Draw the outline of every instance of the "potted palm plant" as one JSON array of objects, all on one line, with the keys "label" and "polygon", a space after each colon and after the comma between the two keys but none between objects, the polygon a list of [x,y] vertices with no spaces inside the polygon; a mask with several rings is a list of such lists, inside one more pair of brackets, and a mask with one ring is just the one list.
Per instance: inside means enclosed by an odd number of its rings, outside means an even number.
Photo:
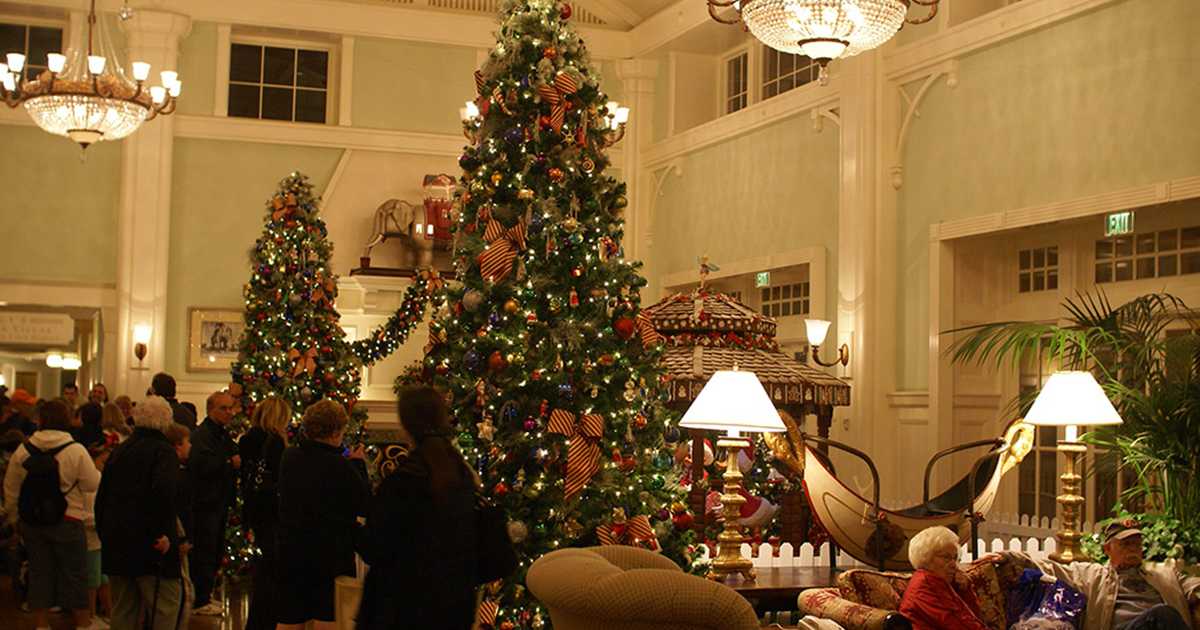
[{"label": "potted palm plant", "polygon": [[[1135,473],[1136,482],[1123,493],[1122,500],[1145,505],[1148,513],[1135,515],[1142,521],[1147,541],[1147,558],[1158,560],[1174,558],[1193,564],[1200,562],[1200,484],[1193,481],[1200,478],[1200,318],[1177,297],[1163,293],[1146,294],[1114,308],[1103,292],[1079,294],[1063,303],[1066,318],[1058,324],[1012,321],[971,326],[946,332],[957,336],[949,349],[953,363],[975,363],[1010,368],[1040,351],[1063,369],[1090,370],[1105,389],[1125,422],[1120,425],[1101,427],[1082,436],[1084,441],[1119,453],[1123,466]],[[1038,392],[1029,392],[1013,401],[1012,408],[1023,415]],[[1129,515],[1118,505],[1119,518]],[[1087,551],[1099,557],[1097,545]]]}]

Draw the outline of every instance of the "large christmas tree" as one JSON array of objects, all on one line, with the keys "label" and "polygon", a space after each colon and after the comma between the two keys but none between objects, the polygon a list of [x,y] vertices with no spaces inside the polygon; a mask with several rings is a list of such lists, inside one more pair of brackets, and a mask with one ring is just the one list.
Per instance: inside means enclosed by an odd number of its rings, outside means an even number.
[{"label": "large christmas tree", "polygon": [[446,308],[432,324],[432,342],[425,363],[428,373],[453,396],[460,446],[477,466],[489,494],[507,508],[522,564],[516,576],[489,592],[480,620],[500,628],[542,628],[548,618],[523,588],[525,570],[538,557],[559,547],[592,544],[630,544],[659,549],[683,563],[690,534],[675,529],[670,506],[681,500],[670,450],[664,446],[658,337],[640,311],[640,265],[621,258],[625,186],[606,174],[611,136],[606,100],[582,40],[569,25],[570,4],[551,0],[505,0],[497,44],[476,77],[479,116],[466,124],[476,141],[462,155],[455,260],[461,286],[447,292]]}]

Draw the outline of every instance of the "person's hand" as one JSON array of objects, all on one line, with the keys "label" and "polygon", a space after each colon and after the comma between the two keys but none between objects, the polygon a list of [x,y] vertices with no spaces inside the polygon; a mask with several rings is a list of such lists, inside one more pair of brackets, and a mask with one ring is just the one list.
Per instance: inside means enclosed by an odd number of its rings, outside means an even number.
[{"label": "person's hand", "polygon": [[181,556],[185,556],[189,554],[193,546],[191,543],[183,542],[178,545],[179,552]]},{"label": "person's hand", "polygon": [[365,460],[365,447],[360,444],[350,451],[348,457],[352,460]]},{"label": "person's hand", "polygon": [[241,461],[240,455],[235,454],[229,459],[234,469],[236,470],[240,469]]},{"label": "person's hand", "polygon": [[153,548],[161,554],[166,554],[170,547],[170,542],[168,538],[164,535],[159,537],[154,543]]}]

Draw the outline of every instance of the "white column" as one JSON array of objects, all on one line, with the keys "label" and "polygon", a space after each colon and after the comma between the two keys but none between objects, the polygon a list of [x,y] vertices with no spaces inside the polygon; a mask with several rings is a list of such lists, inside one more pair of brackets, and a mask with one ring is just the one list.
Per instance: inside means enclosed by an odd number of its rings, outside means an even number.
[{"label": "white column", "polygon": [[[121,181],[118,220],[117,343],[113,351],[117,357],[116,392],[137,395],[148,385],[149,374],[162,369],[164,362],[173,152],[173,117],[165,116],[149,122],[123,142]],[[138,9],[133,18],[121,24],[128,35],[128,59],[152,63],[152,80],[163,70],[177,70],[178,43],[190,30],[190,18],[176,13]],[[131,370],[135,360],[132,354],[132,328],[138,324],[151,324],[153,331],[146,362],[149,371],[144,373]],[[183,76],[183,98],[187,97],[187,78]]]},{"label": "white column", "polygon": [[[627,197],[629,204],[625,211],[625,236],[623,244],[626,259],[646,261],[648,271],[651,263],[647,260],[652,239],[651,226],[651,213],[654,191],[653,174],[643,168],[640,156],[642,150],[650,145],[653,137],[654,97],[655,80],[659,69],[657,62],[643,59],[628,59],[617,62],[617,74],[622,83],[624,98],[622,105],[631,108],[631,116],[626,128],[625,139],[615,148],[622,152],[621,170],[627,185]],[[657,301],[656,294],[648,292],[642,295],[650,304]]]}]

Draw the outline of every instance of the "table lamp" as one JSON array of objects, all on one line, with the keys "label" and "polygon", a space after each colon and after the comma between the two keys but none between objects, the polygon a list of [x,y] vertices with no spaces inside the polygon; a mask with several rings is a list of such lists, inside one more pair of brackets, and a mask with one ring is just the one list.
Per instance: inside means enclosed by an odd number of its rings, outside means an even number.
[{"label": "table lamp", "polygon": [[726,435],[718,439],[717,446],[725,448],[727,457],[721,499],[725,527],[718,537],[719,551],[708,576],[718,580],[733,574],[741,574],[748,582],[755,579],[752,562],[741,557],[740,547],[744,539],[739,526],[740,508],[746,500],[739,492],[743,476],[738,468],[737,452],[752,445],[750,439],[740,434],[751,432],[785,432],[786,428],[763,386],[753,372],[738,370],[736,364],[733,370],[716,372],[709,380],[686,412],[680,423],[682,428],[725,431]]},{"label": "table lamp", "polygon": [[1081,493],[1081,476],[1076,473],[1076,459],[1087,447],[1078,441],[1078,425],[1110,425],[1121,424],[1122,420],[1105,393],[1089,371],[1064,371],[1051,374],[1025,418],[1026,422],[1039,426],[1066,426],[1065,439],[1057,442],[1057,449],[1066,456],[1066,468],[1061,477],[1062,489],[1057,498],[1060,508],[1060,529],[1056,534],[1059,549],[1049,557],[1056,562],[1066,563],[1089,560],[1087,556],[1078,546],[1082,534],[1076,529],[1085,500]]}]

